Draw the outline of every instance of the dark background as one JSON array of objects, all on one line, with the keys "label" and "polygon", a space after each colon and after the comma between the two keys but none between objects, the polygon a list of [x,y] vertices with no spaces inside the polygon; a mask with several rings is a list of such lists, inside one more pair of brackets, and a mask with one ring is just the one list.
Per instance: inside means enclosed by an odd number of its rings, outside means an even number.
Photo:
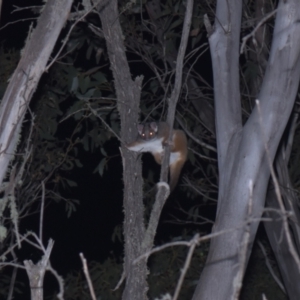
[{"label": "dark background", "polygon": [[[113,242],[112,237],[116,226],[121,226],[123,221],[123,207],[122,200],[123,194],[122,167],[118,141],[115,139],[108,142],[105,146],[105,150],[114,158],[110,160],[107,168],[101,178],[98,172],[94,173],[95,168],[103,158],[100,152],[88,153],[84,150],[80,150],[79,157],[84,167],[75,169],[68,174],[69,178],[77,182],[78,186],[69,191],[61,189],[62,197],[81,200],[76,212],[67,218],[64,202],[48,204],[44,214],[44,245],[51,237],[55,242],[51,257],[51,262],[53,267],[60,275],[65,276],[72,270],[80,270],[82,266],[79,253],[83,253],[88,261],[104,261],[108,256],[122,257],[123,251],[123,242],[117,239]],[[37,17],[29,10],[12,13],[14,6],[23,6],[42,5],[41,1],[20,1],[4,1],[2,11],[0,37],[4,46],[8,48],[23,49],[31,20],[24,20]],[[187,217],[178,210],[178,202],[183,209],[189,207],[197,201],[188,199],[178,187],[167,201],[163,211],[155,243],[159,244],[168,240],[170,236],[181,235],[182,226],[172,224],[168,221],[172,220],[173,216],[183,220]],[[41,252],[28,245],[24,245],[21,250],[17,250],[18,261],[21,262],[26,259],[31,259],[35,263],[41,259]],[[40,215],[36,214],[20,221],[20,232],[23,234],[30,230],[38,233]],[[154,172],[154,178],[158,179],[160,169],[151,156],[147,154],[143,158],[143,171],[145,176],[150,168]],[[29,294],[29,286],[26,272],[21,269],[18,273],[18,280],[25,283],[25,289]],[[47,274],[45,284],[45,294],[56,286],[55,280],[49,279],[53,277]],[[61,137],[69,135],[68,126],[72,127],[74,125],[71,120],[68,125],[60,128],[57,135]],[[209,218],[214,218],[215,206],[203,208],[205,215]],[[210,60],[208,56],[203,59],[206,63],[207,80],[211,80]],[[190,171],[192,166],[187,163],[182,173]],[[196,226],[190,225],[191,230],[197,229]],[[141,70],[132,70],[140,75]],[[23,295],[20,299],[25,299]],[[37,101],[36,97],[33,101]]]}]

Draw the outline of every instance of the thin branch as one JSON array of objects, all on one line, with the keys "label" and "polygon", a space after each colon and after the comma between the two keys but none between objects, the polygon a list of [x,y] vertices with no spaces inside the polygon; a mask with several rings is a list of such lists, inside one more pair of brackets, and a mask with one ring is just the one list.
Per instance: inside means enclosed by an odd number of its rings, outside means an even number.
[{"label": "thin branch", "polygon": [[126,277],[126,274],[124,270],[123,271],[121,277],[116,286],[113,290],[114,291],[115,291],[120,288],[121,285],[124,281]]},{"label": "thin branch", "polygon": [[[8,293],[7,300],[12,300],[13,298],[13,294],[15,286],[16,277],[17,275],[18,267],[14,267],[13,270],[12,275],[10,281],[9,291]],[[17,257],[14,251],[12,249],[11,251],[11,255],[12,255],[14,260],[16,261],[17,259]]]},{"label": "thin branch", "polygon": [[286,291],[283,284],[276,274],[275,273],[272,267],[266,252],[265,248],[261,242],[259,241],[258,240],[258,244],[265,258],[266,265],[273,278],[276,282],[284,294],[286,294]]},{"label": "thin branch", "polygon": [[5,28],[9,26],[10,25],[18,23],[24,21],[29,21],[36,20],[39,18],[35,17],[34,18],[20,19],[19,19],[15,21],[6,23],[5,25],[0,28],[0,31]]},{"label": "thin branch", "polygon": [[13,9],[12,14],[19,11],[25,10],[38,11],[42,11],[44,6],[43,5],[37,6],[31,6],[21,7],[14,5],[13,4],[14,10]]},{"label": "thin branch", "polygon": [[100,1],[96,1],[96,3],[83,15],[79,18],[73,23],[64,40],[61,47],[54,58],[52,60],[48,65],[48,66],[45,67],[45,71],[43,72],[48,72],[48,71],[52,65],[53,65],[60,55],[65,46],[69,40],[71,33],[77,24],[87,16],[102,0],[98,0]]},{"label": "thin branch", "polygon": [[50,263],[50,261],[47,267],[47,270],[51,272],[52,274],[56,279],[58,283],[59,287],[59,293],[56,295],[58,299],[63,300],[64,300],[64,296],[63,298],[64,292],[64,281],[62,277],[62,276],[59,275],[55,269],[54,270]]},{"label": "thin branch", "polygon": [[[158,185],[158,189],[154,205],[152,209],[146,234],[141,247],[141,253],[146,251],[152,247],[153,242],[161,212],[166,200],[168,197],[170,192],[166,185],[167,180],[168,176],[169,160],[170,156],[170,145],[167,145],[165,148],[160,177],[160,184]],[[181,91],[182,81],[183,63],[189,35],[194,1],[192,0],[188,0],[187,3],[185,16],[182,33],[182,36],[177,58],[176,63],[175,81],[174,86],[169,103],[167,122],[171,129],[173,128],[176,106]],[[171,143],[172,135],[172,130],[170,130],[168,141]]]},{"label": "thin branch", "polygon": [[252,37],[254,38],[254,36],[257,30],[270,18],[275,14],[276,14],[278,9],[276,9],[274,10],[263,18],[256,26],[253,31],[244,37],[242,39],[242,43],[241,47],[240,54],[243,54],[246,43],[249,38]]},{"label": "thin branch", "polygon": [[[193,5],[194,1],[193,0],[189,0],[187,1],[185,17],[184,21],[181,41],[176,62],[175,81],[170,101],[176,106],[180,93],[182,84],[183,64],[188,40],[189,36],[192,16],[193,9]],[[170,112],[168,115],[169,121],[172,116]],[[173,115],[173,119],[174,121],[174,117]],[[175,111],[174,114],[175,116]]]},{"label": "thin branch", "polygon": [[[18,246],[18,244],[16,243],[14,244],[8,248],[5,252],[1,254],[0,259],[0,260],[5,261],[5,257],[12,251],[13,251],[14,248]],[[20,241],[21,243],[24,239],[25,241],[27,237],[33,233],[29,232],[27,233],[23,236],[20,237]]]},{"label": "thin branch", "polygon": [[176,116],[176,120],[180,125],[188,136],[195,142],[201,146],[214,152],[217,153],[217,149],[214,147],[202,141],[193,135],[184,125],[181,119],[177,117]]},{"label": "thin branch", "polygon": [[109,125],[100,115],[101,114],[98,114],[96,110],[92,108],[89,102],[87,100],[87,105],[90,110],[95,117],[100,119],[100,120],[111,133],[121,142],[122,142],[121,138],[120,137]]},{"label": "thin branch", "polygon": [[44,213],[45,197],[45,185],[44,181],[41,182],[42,188],[42,192],[41,203],[40,216],[39,233],[39,238],[41,241],[42,243],[43,239],[43,221]]},{"label": "thin branch", "polygon": [[[245,227],[249,222],[270,222],[274,221],[270,218],[261,217],[259,218],[252,217],[251,219],[241,223],[241,225],[234,228],[226,229],[213,233],[198,238],[197,243],[200,243],[206,241],[223,234],[232,232]],[[138,257],[133,261],[133,264],[137,264],[140,260],[147,258],[151,255],[157,252],[159,252],[167,248],[177,246],[185,246],[190,247],[192,244],[192,240],[190,241],[179,241],[167,243],[161,246],[156,247],[151,250],[144,253]],[[279,209],[274,211],[276,211],[280,213]]]},{"label": "thin branch", "polygon": [[87,281],[88,283],[89,288],[91,296],[93,300],[96,300],[96,297],[92,282],[89,274],[89,270],[88,269],[86,260],[83,254],[84,253],[81,253],[79,254],[82,261],[83,266],[83,270]]},{"label": "thin branch", "polygon": [[192,256],[194,252],[195,248],[198,244],[199,236],[199,234],[196,234],[191,241],[191,245],[189,249],[188,255],[187,255],[185,263],[183,269],[181,270],[181,274],[178,282],[176,288],[174,295],[172,300],[177,300],[179,295],[179,293],[183,284],[184,278],[189,267],[191,262]]}]

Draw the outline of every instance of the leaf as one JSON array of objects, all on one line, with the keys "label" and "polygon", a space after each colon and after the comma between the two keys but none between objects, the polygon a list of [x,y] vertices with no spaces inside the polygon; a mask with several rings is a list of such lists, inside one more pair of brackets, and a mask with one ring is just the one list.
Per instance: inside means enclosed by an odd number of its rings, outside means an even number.
[{"label": "leaf", "polygon": [[84,95],[85,98],[91,98],[93,96],[94,92],[96,89],[94,88],[92,88],[88,90]]},{"label": "leaf", "polygon": [[170,31],[175,28],[181,25],[182,25],[183,21],[182,19],[177,19],[179,20],[174,21],[170,26],[168,29],[168,31]]},{"label": "leaf", "polygon": [[76,166],[80,168],[83,167],[83,166],[79,159],[75,159],[74,161]]},{"label": "leaf", "polygon": [[2,225],[0,225],[0,242],[1,242],[6,238],[7,234],[7,228]]},{"label": "leaf", "polygon": [[172,12],[170,8],[165,6],[165,9],[161,11],[161,13],[154,16],[156,20],[157,19],[158,19],[164,16],[168,16],[172,15]]},{"label": "leaf", "polygon": [[52,170],[52,166],[50,164],[46,163],[44,166],[45,173],[46,171],[47,173],[51,171]]},{"label": "leaf", "polygon": [[93,74],[91,77],[96,80],[98,86],[99,85],[103,83],[107,82],[107,79],[104,73],[100,72],[96,72],[98,73]]},{"label": "leaf", "polygon": [[200,41],[202,38],[203,34],[202,33],[200,34],[196,37],[192,39],[192,49],[194,49],[196,45],[198,45]]},{"label": "leaf", "polygon": [[77,76],[73,78],[71,86],[69,90],[71,93],[74,92],[76,92],[78,88],[78,83],[79,85],[78,81],[78,77]]},{"label": "leaf", "polygon": [[74,104],[71,106],[70,107],[67,112],[66,115],[70,115],[73,114],[73,113],[78,111],[83,108],[83,101],[81,100],[75,100]]},{"label": "leaf", "polygon": [[90,44],[87,50],[86,55],[86,57],[89,61],[91,57],[91,54],[93,50],[94,46],[93,48],[93,44]]},{"label": "leaf", "polygon": [[40,132],[40,137],[43,139],[50,141],[54,141],[56,139],[52,136],[54,135],[52,135],[47,132],[43,130]]},{"label": "leaf", "polygon": [[103,156],[107,157],[107,154],[104,148],[102,147],[101,146],[100,150],[103,155]]},{"label": "leaf", "polygon": [[72,212],[76,212],[77,208],[76,210],[76,205],[79,205],[80,201],[79,203],[79,200],[75,199],[73,199],[66,202],[66,208],[65,206],[67,213],[67,217],[69,218],[71,216]]},{"label": "leaf", "polygon": [[73,162],[69,159],[67,159],[62,166],[62,170],[71,170],[75,167],[74,166]]},{"label": "leaf", "polygon": [[77,187],[78,186],[76,182],[69,179],[66,179],[67,184],[71,187]]},{"label": "leaf", "polygon": [[106,158],[107,157],[103,158],[93,172],[94,173],[98,171],[98,172],[102,178],[104,172],[104,168],[106,164],[107,160]]},{"label": "leaf", "polygon": [[87,76],[83,78],[82,77],[79,79],[79,83],[80,89],[83,94],[87,92],[85,91],[87,91],[89,87],[93,86],[93,84],[91,84],[91,82],[90,77]]},{"label": "leaf", "polygon": [[118,242],[116,241],[122,242],[122,227],[119,225],[117,225],[114,229],[112,236],[112,242]]},{"label": "leaf", "polygon": [[85,135],[82,140],[84,149],[85,151],[89,151],[89,139],[88,135]]}]

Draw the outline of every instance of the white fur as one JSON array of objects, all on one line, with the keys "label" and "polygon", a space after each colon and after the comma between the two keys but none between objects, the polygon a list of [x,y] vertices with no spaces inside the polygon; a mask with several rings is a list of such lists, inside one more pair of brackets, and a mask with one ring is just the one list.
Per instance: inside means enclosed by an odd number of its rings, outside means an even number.
[{"label": "white fur", "polygon": [[178,161],[179,157],[180,159],[180,152],[174,152],[170,154],[170,160],[169,165],[171,165],[175,162]]},{"label": "white fur", "polygon": [[157,152],[161,153],[163,150],[162,144],[163,138],[159,139],[153,139],[148,141],[144,141],[131,147],[128,147],[129,150],[139,152],[146,152],[157,153]]},{"label": "white fur", "polygon": [[[163,138],[160,139],[154,139],[147,141],[143,141],[143,142],[127,148],[130,149],[128,150],[139,152],[161,153],[162,153],[164,149],[163,150],[162,144]],[[171,165],[172,164],[180,159],[180,152],[174,152],[170,154],[170,160],[169,164]]]}]

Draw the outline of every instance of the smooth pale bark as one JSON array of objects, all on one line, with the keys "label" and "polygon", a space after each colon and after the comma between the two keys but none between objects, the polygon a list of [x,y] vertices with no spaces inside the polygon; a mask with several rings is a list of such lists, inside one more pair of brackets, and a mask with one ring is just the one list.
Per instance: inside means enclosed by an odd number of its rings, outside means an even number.
[{"label": "smooth pale bark", "polygon": [[[283,234],[284,222],[281,216],[281,212],[274,186],[274,185],[270,183],[266,199],[267,210],[265,216],[272,219],[272,222],[268,221],[264,223],[265,229],[279,268],[281,277],[285,287],[288,296],[290,300],[296,300],[300,299],[300,285],[298,284],[300,281],[300,271],[294,256],[290,250],[290,246],[286,234]],[[291,214],[289,218],[289,227],[291,236],[293,237],[292,242],[299,255],[300,251],[300,229],[299,225],[300,219],[300,214],[297,195],[295,191],[292,187],[291,181],[289,177],[288,164],[292,144],[290,138],[288,143],[281,143],[281,147],[276,156],[276,160],[274,164],[280,189],[282,199],[284,204],[285,210]],[[293,136],[296,126],[292,125],[290,129],[290,136]],[[293,122],[293,124],[297,122],[296,117]]]},{"label": "smooth pale bark", "polygon": [[[251,248],[263,210],[267,187],[270,173],[265,148],[267,143],[269,158],[273,161],[279,142],[292,110],[299,83],[300,69],[299,57],[300,53],[300,13],[298,1],[280,1],[276,18],[270,55],[262,86],[258,97],[260,101],[261,113],[255,108],[243,128],[241,122],[240,96],[237,84],[238,78],[239,38],[242,1],[228,1],[218,0],[217,5],[215,28],[209,39],[213,64],[215,96],[216,122],[219,166],[220,177],[217,216],[213,232],[229,229],[235,230],[212,239],[207,262],[195,292],[193,299],[206,300],[233,299],[237,288],[239,271],[244,272],[242,260],[242,243],[245,236],[249,233],[248,247],[245,264],[248,260]],[[250,193],[249,185],[251,179],[253,183],[253,194],[250,215],[249,210]],[[245,223],[248,217],[252,217],[247,228]]]},{"label": "smooth pale bark", "polygon": [[[269,222],[265,222],[265,229],[267,233],[273,251],[277,261],[280,272],[281,277],[290,300],[298,300],[300,297],[300,285],[298,284],[300,281],[300,274],[299,269],[292,254],[291,254],[286,236],[283,231],[283,222],[280,218],[280,214],[274,211],[270,211],[265,215],[271,218],[275,221]],[[272,209],[276,209],[281,210],[278,204],[278,200],[273,185],[272,188],[268,193],[267,200],[268,207],[272,207]],[[297,214],[293,219],[297,217],[297,220],[299,220],[299,208],[296,203],[296,208]],[[292,199],[291,204],[295,205],[293,197]],[[298,223],[296,224],[291,220],[294,224],[292,225],[298,226]],[[299,242],[299,236],[295,238]],[[290,202],[290,199],[285,199]],[[298,252],[299,254],[299,247]]]},{"label": "smooth pale bark", "polygon": [[66,21],[70,11],[72,0],[48,0],[45,5],[36,27],[27,39],[26,45],[22,52],[22,56],[18,65],[11,78],[4,96],[1,102],[0,111],[0,183],[2,183],[7,171],[8,164],[13,157],[19,139],[22,122],[26,111],[32,96],[44,71],[52,51],[60,33]]}]

